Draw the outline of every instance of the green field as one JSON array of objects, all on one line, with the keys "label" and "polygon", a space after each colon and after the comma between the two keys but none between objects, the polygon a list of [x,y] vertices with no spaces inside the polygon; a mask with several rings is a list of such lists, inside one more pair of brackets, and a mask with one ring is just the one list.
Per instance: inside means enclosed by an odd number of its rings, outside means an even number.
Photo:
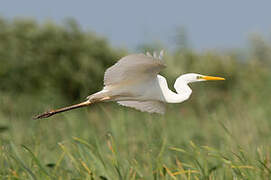
[{"label": "green field", "polygon": [[[176,50],[166,50],[165,60],[168,67],[162,74],[168,77],[171,90],[175,79],[182,73],[193,72],[224,77],[228,80],[221,82],[205,82],[192,84],[193,93],[190,100],[181,104],[168,104],[166,115],[148,114],[120,106],[115,103],[102,103],[57,115],[49,119],[33,120],[32,117],[46,110],[80,102],[87,96],[102,88],[104,71],[122,56],[132,52],[112,47],[106,40],[92,32],[85,32],[73,21],[68,21],[62,26],[49,22],[42,25],[30,20],[10,20],[0,19],[0,174],[1,179],[99,179],[103,180],[128,179],[182,179],[189,180],[206,179],[210,180],[225,179],[236,179],[267,180],[271,178],[271,111],[270,107],[271,93],[271,44],[259,35],[251,37],[248,46],[243,49],[234,49],[222,51],[211,50],[199,53],[188,47],[176,45]],[[161,45],[150,44],[140,46],[139,51],[158,49]]]}]

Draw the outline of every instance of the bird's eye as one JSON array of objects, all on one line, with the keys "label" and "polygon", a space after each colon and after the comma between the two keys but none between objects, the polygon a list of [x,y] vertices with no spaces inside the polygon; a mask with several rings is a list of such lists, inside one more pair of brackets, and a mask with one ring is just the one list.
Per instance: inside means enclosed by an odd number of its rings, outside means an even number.
[{"label": "bird's eye", "polygon": [[196,79],[201,79],[201,76],[197,76]]}]

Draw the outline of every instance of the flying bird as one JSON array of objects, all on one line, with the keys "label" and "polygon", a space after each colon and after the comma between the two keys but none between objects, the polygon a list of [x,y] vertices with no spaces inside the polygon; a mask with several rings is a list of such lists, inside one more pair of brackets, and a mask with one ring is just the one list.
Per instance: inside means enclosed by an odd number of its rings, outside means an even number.
[{"label": "flying bird", "polygon": [[190,73],[179,76],[176,80],[174,86],[177,93],[174,92],[169,89],[166,78],[158,74],[166,67],[166,66],[163,60],[164,51],[162,50],[158,55],[155,51],[152,56],[148,51],[146,54],[134,54],[128,55],[122,58],[115,64],[107,69],[104,76],[104,86],[102,90],[87,97],[87,100],[81,103],[66,107],[46,112],[35,117],[35,119],[46,118],[59,113],[66,111],[91,105],[91,104],[101,102],[115,101],[121,105],[134,108],[141,111],[152,113],[156,113],[165,114],[165,103],[180,103],[188,100],[192,92],[192,91],[188,84],[190,83],[211,80],[226,80],[223,78],[203,75],[195,73]]}]

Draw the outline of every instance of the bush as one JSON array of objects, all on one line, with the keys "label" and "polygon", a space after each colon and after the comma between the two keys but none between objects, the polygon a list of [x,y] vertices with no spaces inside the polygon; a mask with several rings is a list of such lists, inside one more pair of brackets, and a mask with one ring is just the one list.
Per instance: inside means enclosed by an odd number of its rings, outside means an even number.
[{"label": "bush", "polygon": [[106,39],[99,37],[91,32],[83,32],[77,24],[72,20],[68,20],[62,27],[51,22],[41,25],[31,20],[22,20],[18,19],[11,22],[0,18],[0,59],[1,63],[0,72],[0,91],[7,92],[18,95],[27,94],[41,94],[51,90],[68,99],[76,99],[87,96],[90,93],[96,91],[102,87],[103,75],[105,68],[109,67],[115,61],[119,59],[123,52],[119,53],[108,45]]}]

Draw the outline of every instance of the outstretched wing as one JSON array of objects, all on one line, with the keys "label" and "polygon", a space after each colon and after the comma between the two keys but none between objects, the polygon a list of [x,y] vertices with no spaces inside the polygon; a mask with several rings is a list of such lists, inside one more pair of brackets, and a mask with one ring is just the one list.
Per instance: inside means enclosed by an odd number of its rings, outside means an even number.
[{"label": "outstretched wing", "polygon": [[158,57],[154,54],[155,56],[140,54],[134,54],[126,56],[122,58],[115,64],[106,70],[104,77],[104,86],[130,82],[131,82],[144,79],[155,78],[158,73],[164,68],[166,67],[163,61],[161,61],[163,53],[163,51],[162,50],[159,57]]},{"label": "outstretched wing", "polygon": [[134,108],[143,112],[155,113],[164,114],[165,112],[165,104],[161,102],[157,101],[118,101],[117,103],[123,106],[130,107]]}]

